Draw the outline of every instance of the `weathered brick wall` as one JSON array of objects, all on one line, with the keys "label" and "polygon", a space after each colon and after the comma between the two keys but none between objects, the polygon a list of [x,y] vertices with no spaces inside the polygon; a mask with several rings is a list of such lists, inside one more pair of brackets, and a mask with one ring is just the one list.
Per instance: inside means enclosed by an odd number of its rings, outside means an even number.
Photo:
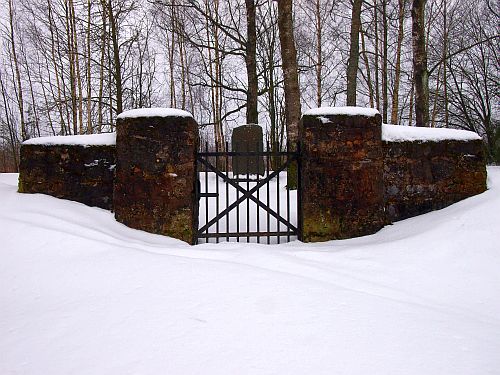
[{"label": "weathered brick wall", "polygon": [[447,140],[435,142],[383,142],[384,156],[384,194],[386,214],[390,221],[396,221],[445,207],[462,199],[481,193],[486,190],[486,177],[485,156],[482,141],[478,140],[466,141]]},{"label": "weathered brick wall", "polygon": [[56,197],[80,202],[90,206],[95,206],[110,210],[113,206],[113,180],[115,164],[115,146],[107,145],[92,146],[72,145],[56,145],[22,144],[20,155],[19,193],[42,193]]},{"label": "weathered brick wall", "polygon": [[198,202],[195,196],[196,179],[195,160],[199,142],[197,125],[192,117],[127,117],[117,119],[117,163],[114,193],[114,202],[115,218],[129,227],[153,233],[166,235],[190,243],[194,243],[198,224]]},{"label": "weathered brick wall", "polygon": [[302,119],[300,139],[302,152],[301,179],[302,194],[299,212],[301,239],[306,242],[313,242],[348,238],[370,234],[381,229],[385,221],[383,206],[383,160],[381,136],[381,116],[377,112],[374,116],[334,115],[306,115]]}]

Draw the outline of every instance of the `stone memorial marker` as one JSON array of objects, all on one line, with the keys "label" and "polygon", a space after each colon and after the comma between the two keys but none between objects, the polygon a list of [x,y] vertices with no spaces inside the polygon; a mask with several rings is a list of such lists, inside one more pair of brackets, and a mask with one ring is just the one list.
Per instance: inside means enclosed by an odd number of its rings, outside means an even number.
[{"label": "stone memorial marker", "polygon": [[[253,124],[251,125],[244,125],[234,128],[231,139],[233,152],[263,152],[263,134],[262,127],[258,125]],[[259,174],[264,176],[265,170],[263,155],[251,155],[249,156],[233,156],[232,162],[233,172],[234,175]]]}]

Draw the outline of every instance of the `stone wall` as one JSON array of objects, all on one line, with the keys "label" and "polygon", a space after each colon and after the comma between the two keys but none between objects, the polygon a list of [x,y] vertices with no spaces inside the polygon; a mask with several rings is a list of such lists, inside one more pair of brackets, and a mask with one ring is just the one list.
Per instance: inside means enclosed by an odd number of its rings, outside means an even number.
[{"label": "stone wall", "polygon": [[[303,116],[300,130],[301,168],[299,214],[299,238],[307,243],[356,237],[376,232],[385,224],[442,208],[463,199],[483,192],[486,188],[486,161],[482,141],[476,133],[447,129],[435,129],[381,125],[381,116],[376,110],[362,108],[345,107],[312,109]],[[118,117],[116,140],[114,132],[109,134],[38,138],[27,141],[21,146],[19,188],[21,193],[42,193],[115,211],[115,218],[130,227],[195,243],[198,224],[198,203],[195,192],[197,183],[195,159],[199,141],[197,124],[188,112],[169,109],[140,109],[126,112]]]},{"label": "stone wall", "polygon": [[434,210],[439,209],[471,196],[481,193],[486,190],[486,163],[482,140],[441,140],[420,142],[411,141],[391,142],[383,141],[384,159],[384,195],[386,215],[391,222],[422,214]]},{"label": "stone wall", "polygon": [[19,193],[43,193],[59,198],[67,199],[110,210],[113,206],[113,183],[115,163],[115,145],[96,145],[92,146],[70,145],[22,144],[20,154]]},{"label": "stone wall", "polygon": [[325,109],[325,113],[312,111],[303,116],[300,136],[302,153],[300,186],[302,190],[299,211],[300,239],[306,242],[314,242],[355,237],[374,233],[384,226],[383,177],[382,173],[383,163],[381,132],[381,117],[378,111],[359,109],[359,114],[349,113],[354,109],[346,108],[344,114],[341,109]]},{"label": "stone wall", "polygon": [[198,203],[195,192],[197,178],[195,163],[199,140],[197,124],[188,112],[178,111],[172,116],[168,110],[163,111],[132,110],[120,115],[117,122],[117,164],[114,191],[115,218],[129,227],[176,238],[192,244],[195,242],[198,225]]}]

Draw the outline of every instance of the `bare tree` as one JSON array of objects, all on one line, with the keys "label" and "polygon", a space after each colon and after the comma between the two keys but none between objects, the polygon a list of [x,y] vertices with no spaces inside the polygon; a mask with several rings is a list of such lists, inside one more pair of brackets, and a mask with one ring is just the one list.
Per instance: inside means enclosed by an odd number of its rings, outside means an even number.
[{"label": "bare tree", "polygon": [[356,106],[357,84],[357,74],[359,62],[359,35],[361,23],[361,10],[362,0],[354,0],[353,3],[351,21],[350,44],[350,50],[347,68],[347,105],[352,106]]},{"label": "bare tree", "polygon": [[402,46],[404,35],[404,24],[405,4],[405,0],[398,0],[398,29],[397,46],[396,57],[395,74],[392,99],[391,122],[393,124],[398,124],[399,97],[399,91],[401,76],[401,62]]},{"label": "bare tree", "polygon": [[11,50],[16,79],[17,85],[17,98],[20,117],[21,125],[21,137],[23,141],[27,139],[28,135],[26,129],[25,119],[24,114],[24,110],[23,89],[21,81],[19,66],[16,49],[16,45],[14,29],[14,10],[12,4],[12,0],[8,0],[9,10],[9,16],[10,36]]},{"label": "bare tree", "polygon": [[[296,50],[293,29],[292,0],[280,0],[278,3],[278,21],[280,44],[283,70],[285,97],[285,115],[287,130],[287,140],[292,147],[296,145],[298,138],[299,123],[301,116],[301,108],[298,75],[297,53]],[[289,168],[287,178],[287,185],[289,189],[297,189],[297,167],[295,164]]]},{"label": "bare tree", "polygon": [[425,30],[425,10],[426,0],[413,0],[412,7],[412,34],[413,56],[413,76],[415,84],[415,116],[416,126],[424,127],[429,125],[429,94],[426,45]]},{"label": "bare tree", "polygon": [[246,50],[245,59],[246,63],[248,87],[247,90],[247,107],[246,116],[248,124],[258,124],[258,110],[257,106],[258,98],[258,83],[257,72],[256,51],[257,45],[256,22],[256,6],[254,0],[245,0],[246,8],[247,32]]}]

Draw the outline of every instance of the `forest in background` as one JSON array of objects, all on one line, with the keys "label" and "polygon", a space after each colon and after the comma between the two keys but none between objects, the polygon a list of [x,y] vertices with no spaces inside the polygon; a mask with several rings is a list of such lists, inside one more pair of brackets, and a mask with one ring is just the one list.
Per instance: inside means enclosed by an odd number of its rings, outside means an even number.
[{"label": "forest in background", "polygon": [[[279,146],[296,137],[292,130],[301,111],[314,107],[351,104],[378,108],[385,123],[457,128],[475,131],[483,137],[490,162],[500,162],[500,3],[489,0],[296,0],[227,0],[0,0],[0,171],[17,171],[19,145],[22,141],[34,137],[53,135],[88,134],[113,131],[116,116],[126,109],[161,106],[189,110],[198,122],[203,140],[224,144],[235,125],[258,123],[263,126],[267,140]],[[424,21],[420,40],[415,33],[415,7],[420,7]],[[425,64],[415,71],[415,48],[425,53]]]}]

